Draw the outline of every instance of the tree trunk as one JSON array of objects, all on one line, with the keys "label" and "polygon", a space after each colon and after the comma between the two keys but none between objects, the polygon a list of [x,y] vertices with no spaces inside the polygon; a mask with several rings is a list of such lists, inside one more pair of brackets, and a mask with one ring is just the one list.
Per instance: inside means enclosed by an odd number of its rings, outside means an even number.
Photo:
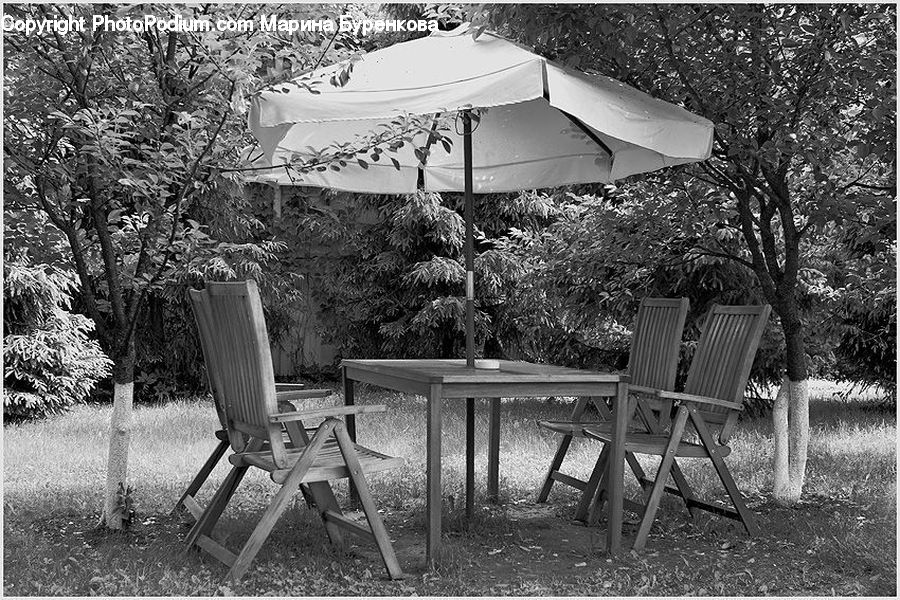
[{"label": "tree trunk", "polygon": [[134,377],[135,348],[132,340],[124,356],[119,357],[114,367],[114,402],[110,425],[110,431],[106,486],[101,525],[114,530],[124,529],[130,520],[130,503],[127,479],[128,455],[131,435]]},{"label": "tree trunk", "polygon": [[787,310],[788,315],[782,315],[782,323],[785,335],[787,370],[776,398],[773,411],[773,419],[775,443],[774,450],[774,481],[773,492],[774,500],[780,504],[791,505],[799,501],[804,484],[809,436],[809,400],[805,348],[800,321]]}]

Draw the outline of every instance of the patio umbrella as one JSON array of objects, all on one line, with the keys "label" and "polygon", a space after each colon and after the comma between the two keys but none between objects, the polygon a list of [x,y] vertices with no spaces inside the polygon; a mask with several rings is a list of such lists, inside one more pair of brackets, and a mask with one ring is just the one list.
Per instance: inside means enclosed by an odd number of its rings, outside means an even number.
[{"label": "patio umbrella", "polygon": [[[281,184],[314,186],[361,193],[410,194],[422,185],[426,191],[465,193],[466,331],[467,366],[474,364],[473,195],[583,183],[602,183],[670,166],[704,160],[710,156],[714,124],[675,105],[663,102],[613,79],[569,70],[487,31],[475,39],[464,26],[369,53],[356,62],[344,87],[328,83],[344,66],[334,64],[298,78],[305,84],[260,92],[250,105],[249,126],[260,145],[255,167],[273,167],[258,172],[256,179]],[[426,134],[386,156],[397,160],[367,161],[366,167],[352,161],[338,171],[330,169],[299,174],[285,167],[292,159],[313,157],[316,149],[361,139],[402,114],[417,115],[459,114],[460,130],[448,132],[454,142],[447,152],[439,143],[422,162],[413,149],[425,143]],[[324,82],[311,92],[306,85],[313,81]]]}]

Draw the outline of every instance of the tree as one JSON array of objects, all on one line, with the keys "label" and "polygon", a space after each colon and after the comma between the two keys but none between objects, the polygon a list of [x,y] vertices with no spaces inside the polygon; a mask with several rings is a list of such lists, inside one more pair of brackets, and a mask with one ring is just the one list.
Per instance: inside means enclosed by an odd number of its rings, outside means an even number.
[{"label": "tree", "polygon": [[[241,215],[244,203],[230,167],[240,163],[239,151],[247,144],[244,117],[245,96],[261,84],[284,77],[338,51],[320,35],[247,32],[219,32],[214,25],[221,18],[256,20],[262,7],[158,5],[159,17],[193,20],[210,25],[186,31],[148,27],[117,32],[91,28],[93,14],[105,14],[111,19],[143,19],[147,8],[133,5],[26,5],[4,9],[12,18],[42,20],[84,18],[87,24],[81,31],[4,34],[5,68],[4,156],[7,167],[4,175],[6,204],[43,212],[68,243],[68,261],[78,278],[78,307],[90,317],[102,347],[113,361],[114,396],[105,499],[101,520],[108,528],[121,528],[127,515],[117,505],[127,501],[127,469],[137,338],[148,301],[173,281],[199,275],[238,276],[260,273],[259,262],[269,258],[278,246],[269,242],[241,242],[257,224]],[[335,9],[327,6],[293,8],[294,14],[318,17]],[[212,213],[226,216],[201,223],[196,216]],[[287,9],[265,6],[267,14],[285,14]]]},{"label": "tree", "polygon": [[[298,240],[281,253],[277,269],[306,275],[312,300],[320,307],[323,337],[345,356],[415,356],[449,358],[464,355],[464,335],[463,202],[460,194],[417,193],[409,196],[359,195],[297,187],[281,198],[287,208],[269,229],[274,238]],[[499,195],[483,196],[476,204],[476,337],[488,357],[507,352],[509,296],[521,271],[514,256],[499,245],[502,236],[515,229],[531,232],[543,228],[555,211],[552,201],[535,194]]]},{"label": "tree", "polygon": [[[803,270],[823,239],[878,205],[895,203],[895,58],[896,20],[893,6],[688,5],[592,6],[534,5],[502,5],[476,15],[476,21],[502,27],[511,35],[535,45],[540,53],[583,70],[597,71],[623,80],[659,98],[681,104],[716,123],[712,159],[685,170],[694,180],[676,190],[680,202],[707,206],[706,234],[695,238],[694,252],[736,262],[754,274],[765,299],[772,304],[784,337],[784,378],[775,403],[775,499],[789,504],[799,499],[805,474],[808,434],[807,340],[798,295]],[[741,241],[739,249],[722,242],[735,234]]]}]

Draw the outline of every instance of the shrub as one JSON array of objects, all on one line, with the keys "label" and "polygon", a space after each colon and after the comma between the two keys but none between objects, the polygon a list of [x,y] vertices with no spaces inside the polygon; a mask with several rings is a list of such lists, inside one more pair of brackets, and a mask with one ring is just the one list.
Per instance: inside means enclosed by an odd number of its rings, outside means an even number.
[{"label": "shrub", "polygon": [[85,401],[98,381],[110,375],[112,363],[102,351],[98,343],[90,338],[93,323],[85,317],[68,312],[75,283],[74,273],[46,265],[31,265],[26,257],[6,258],[4,266],[4,351],[4,421],[37,418],[64,411],[73,404]]}]

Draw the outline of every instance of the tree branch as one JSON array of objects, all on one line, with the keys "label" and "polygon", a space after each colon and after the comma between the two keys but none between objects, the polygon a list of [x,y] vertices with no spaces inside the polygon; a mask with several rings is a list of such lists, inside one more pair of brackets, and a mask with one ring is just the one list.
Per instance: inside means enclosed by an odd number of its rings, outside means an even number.
[{"label": "tree branch", "polygon": [[751,254],[753,268],[767,297],[773,302],[776,297],[776,286],[766,266],[766,262],[755,233],[753,223],[749,192],[745,192],[738,196],[738,211],[743,235]]},{"label": "tree branch", "polygon": [[755,268],[753,263],[736,255],[724,252],[719,252],[712,250],[700,245],[696,245],[695,248],[700,250],[702,255],[727,259],[738,263],[747,267],[755,272]]},{"label": "tree branch", "polygon": [[675,52],[674,45],[670,36],[667,22],[664,13],[658,5],[653,5],[659,26],[670,61],[674,67],[680,82],[698,108],[703,112],[705,116],[711,117],[713,116],[701,94],[696,90],[685,72],[681,61]]},{"label": "tree branch", "polygon": [[[223,110],[221,118],[206,144],[195,160],[183,184],[175,197],[175,208],[172,219],[172,223],[166,246],[167,250],[164,255],[163,259],[148,283],[131,303],[128,313],[129,319],[128,329],[125,339],[129,339],[133,334],[137,320],[137,316],[149,290],[157,283],[164,273],[173,254],[172,247],[179,225],[183,202],[190,187],[196,179],[196,175],[206,156],[216,141],[224,125],[227,121],[229,114],[227,110]],[[230,92],[233,93],[236,84],[232,81]],[[139,273],[135,273],[136,278]]]}]

